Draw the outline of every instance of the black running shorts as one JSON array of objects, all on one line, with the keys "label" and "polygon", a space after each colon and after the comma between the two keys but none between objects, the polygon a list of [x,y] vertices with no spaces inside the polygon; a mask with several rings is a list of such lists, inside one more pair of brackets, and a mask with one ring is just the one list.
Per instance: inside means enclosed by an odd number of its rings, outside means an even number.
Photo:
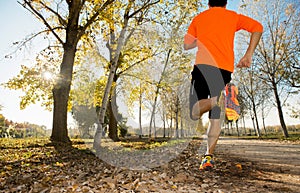
[{"label": "black running shorts", "polygon": [[[208,65],[201,64],[195,65],[194,64],[194,68],[192,72],[192,77],[190,91],[190,116],[192,120],[192,108],[193,106],[198,100],[210,98],[221,95],[220,94],[222,89],[223,90],[225,86],[225,85],[231,81],[231,72]],[[209,118],[212,119],[219,119],[220,117],[220,108],[216,105],[209,113]]]}]

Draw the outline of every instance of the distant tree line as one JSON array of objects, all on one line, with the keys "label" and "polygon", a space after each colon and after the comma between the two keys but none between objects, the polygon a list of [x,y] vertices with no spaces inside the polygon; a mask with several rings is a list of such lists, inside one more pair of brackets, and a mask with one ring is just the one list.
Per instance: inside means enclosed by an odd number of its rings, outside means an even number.
[{"label": "distant tree line", "polygon": [[46,132],[46,126],[42,126],[26,122],[22,123],[14,122],[10,120],[5,119],[5,118],[1,113],[0,115],[0,138],[17,138],[36,137],[44,137],[47,135]]}]

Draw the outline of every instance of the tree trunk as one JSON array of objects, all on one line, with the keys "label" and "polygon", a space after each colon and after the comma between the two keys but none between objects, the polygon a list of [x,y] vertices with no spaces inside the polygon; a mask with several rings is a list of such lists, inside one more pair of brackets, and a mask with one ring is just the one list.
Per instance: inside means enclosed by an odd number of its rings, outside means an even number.
[{"label": "tree trunk", "polygon": [[52,90],[54,102],[53,115],[53,124],[52,133],[50,138],[52,142],[68,143],[71,144],[71,142],[68,136],[67,125],[68,102],[72,78],[74,62],[76,51],[77,44],[80,38],[83,33],[78,30],[78,26],[79,18],[80,13],[81,1],[74,1],[69,4],[69,19],[68,24],[66,28],[66,40],[64,44],[62,40],[60,40],[63,45],[64,52],[61,65],[60,66],[60,71],[55,84]]},{"label": "tree trunk", "polygon": [[114,114],[117,112],[114,113],[115,106],[115,102],[116,98],[114,94],[109,101],[108,106],[109,122],[109,129],[108,136],[114,141],[119,141],[118,134],[117,121],[116,116],[118,116]]},{"label": "tree trunk", "polygon": [[264,133],[265,131],[265,135],[267,135],[267,133],[265,123],[265,118],[264,117],[262,118]]},{"label": "tree trunk", "polygon": [[240,136],[240,134],[238,124],[238,120],[236,120],[235,124],[236,122],[237,135]]},{"label": "tree trunk", "polygon": [[154,101],[153,108],[151,115],[150,121],[149,132],[149,138],[151,138],[151,134],[152,124],[154,118],[156,106],[159,93],[160,87],[162,85],[160,85],[164,77],[165,72],[169,59],[170,54],[172,49],[168,49],[170,50],[168,51],[166,60],[164,66],[160,79],[157,85],[157,88],[155,93],[155,97]]},{"label": "tree trunk", "polygon": [[258,122],[258,119],[256,110],[256,106],[255,105],[253,106],[254,118],[256,126],[256,132],[258,137],[261,137],[261,134]]},{"label": "tree trunk", "polygon": [[71,142],[68,136],[67,125],[67,111],[68,97],[69,90],[65,87],[62,87],[54,89],[53,90],[54,105],[53,114],[53,124],[52,133],[50,138],[52,142],[71,143]]},{"label": "tree trunk", "polygon": [[180,120],[181,134],[181,138],[184,138],[185,136],[183,125],[183,121],[182,117],[181,113],[182,115],[182,111],[180,114]]},{"label": "tree trunk", "polygon": [[[109,123],[109,130],[108,134],[110,138],[114,141],[119,141],[118,134],[118,122],[117,118],[118,114],[118,110],[116,100],[116,87],[114,87],[110,94],[109,101],[108,100],[108,105]],[[114,75],[113,82],[116,86],[117,79],[118,81],[118,76],[116,75]]]},{"label": "tree trunk", "polygon": [[67,124],[68,102],[71,84],[72,78],[73,66],[76,49],[75,43],[72,45],[68,46],[68,44],[65,44],[64,49],[64,53],[60,72],[59,77],[52,91],[53,93],[54,104],[53,115],[53,124],[52,133],[50,138],[52,142],[71,143],[71,142],[68,136]]},{"label": "tree trunk", "polygon": [[163,138],[167,137],[166,136],[166,115],[164,111],[163,113]]},{"label": "tree trunk", "polygon": [[155,93],[155,97],[152,111],[150,120],[149,131],[149,138],[151,138],[152,132],[152,123],[154,119],[156,107],[156,105],[158,97],[159,90],[159,86],[158,86],[156,91]]},{"label": "tree trunk", "polygon": [[169,138],[172,137],[172,133],[173,119],[173,115],[171,112],[170,119],[170,126],[168,132],[168,136]]},{"label": "tree trunk", "polygon": [[265,135],[267,135],[267,132],[265,122],[265,118],[262,118],[263,126],[263,130],[264,128]]},{"label": "tree trunk", "polygon": [[289,137],[289,136],[286,125],[284,119],[281,103],[278,93],[277,88],[275,83],[273,83],[274,91],[275,96],[276,100],[277,107],[280,121],[284,137],[286,138]]},{"label": "tree trunk", "polygon": [[230,124],[227,120],[227,125],[226,123],[227,127],[227,135],[230,136],[230,131],[229,124]]},{"label": "tree trunk", "polygon": [[139,126],[140,132],[139,130],[140,134],[139,132],[139,138],[142,138],[143,133],[142,128],[142,88],[141,88],[142,86],[140,82],[140,89],[139,104]]},{"label": "tree trunk", "polygon": [[179,123],[178,125],[179,119],[179,115],[178,117],[179,111],[179,100],[177,95],[176,98],[176,104],[175,119],[175,126],[176,134],[176,138],[179,138]]},{"label": "tree trunk", "polygon": [[257,135],[256,130],[256,128],[254,120],[254,116],[252,116],[252,121],[255,134],[256,135]]},{"label": "tree trunk", "polygon": [[264,130],[266,136],[267,134],[265,122],[265,105],[264,104],[265,100],[266,99],[262,100],[262,106],[261,104],[262,108],[262,113],[261,111],[262,117],[263,128]]},{"label": "tree trunk", "polygon": [[125,33],[128,25],[128,18],[126,18],[124,22],[124,26],[121,31],[117,44],[117,48],[113,57],[111,57],[112,59],[111,61],[110,72],[108,76],[108,80],[106,84],[104,94],[102,100],[102,104],[99,113],[99,122],[98,127],[95,134],[94,139],[93,147],[97,150],[101,145],[101,134],[103,129],[105,116],[108,102],[110,93],[114,79],[118,63],[121,50],[124,44],[125,37]]},{"label": "tree trunk", "polygon": [[157,136],[157,133],[155,121],[155,115],[153,119],[154,131],[154,138],[158,137]]},{"label": "tree trunk", "polygon": [[246,135],[247,133],[245,123],[245,117],[243,115],[242,117],[244,130],[244,134]]}]

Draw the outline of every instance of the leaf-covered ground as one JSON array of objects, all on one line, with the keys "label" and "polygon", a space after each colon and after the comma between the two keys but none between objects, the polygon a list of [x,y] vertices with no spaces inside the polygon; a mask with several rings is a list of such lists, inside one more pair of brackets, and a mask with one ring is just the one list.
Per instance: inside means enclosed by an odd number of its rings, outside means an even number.
[{"label": "leaf-covered ground", "polygon": [[[100,159],[88,150],[85,143],[74,142],[73,147],[65,147],[55,148],[46,140],[32,139],[31,141],[25,140],[0,139],[0,192],[109,192],[167,192],[214,192],[218,193],[223,192],[299,192],[300,188],[300,179],[299,162],[280,164],[268,163],[268,160],[261,160],[257,155],[266,154],[267,148],[271,148],[275,145],[285,153],[284,148],[293,148],[298,149],[299,145],[290,143],[287,147],[284,143],[273,142],[263,145],[264,152],[260,152],[259,148],[263,144],[258,140],[250,140],[253,148],[258,141],[257,151],[248,151],[249,141],[245,140],[221,140],[216,153],[216,168],[212,171],[198,171],[200,159],[199,150],[203,144],[202,140],[196,139],[189,142],[188,146],[173,159],[156,167],[146,170],[131,170],[126,168],[114,167]],[[299,159],[300,151],[296,151],[291,153]],[[277,151],[273,151],[268,154],[269,158],[272,154],[276,155]],[[288,160],[289,153],[287,153],[284,158]],[[132,144],[129,144],[130,148],[132,148]]]}]

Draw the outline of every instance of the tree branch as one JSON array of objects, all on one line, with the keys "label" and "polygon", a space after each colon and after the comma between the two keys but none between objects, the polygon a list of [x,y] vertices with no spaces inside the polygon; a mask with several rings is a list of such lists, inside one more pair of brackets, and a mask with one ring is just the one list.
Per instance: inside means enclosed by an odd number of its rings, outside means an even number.
[{"label": "tree branch", "polygon": [[40,4],[42,4],[46,10],[50,11],[52,13],[57,16],[60,23],[65,27],[67,26],[67,24],[66,20],[63,20],[65,19],[60,16],[62,15],[57,14],[59,13],[55,11],[46,5],[41,1],[40,0]]},{"label": "tree branch", "polygon": [[156,53],[152,55],[151,55],[140,60],[131,65],[127,68],[117,74],[119,76],[123,74],[125,72],[132,68],[136,65],[142,63],[140,62],[146,61],[146,60],[155,56],[163,52],[158,52],[160,53]]},{"label": "tree branch", "polygon": [[[159,0],[156,1],[152,3],[146,4],[132,13],[133,14],[128,15],[129,18],[131,18],[136,14],[140,12],[141,10],[146,9],[146,8],[151,6],[152,5],[156,4],[160,2]],[[150,1],[151,0],[147,1],[150,2]]]},{"label": "tree branch", "polygon": [[87,20],[87,23],[83,26],[81,27],[81,31],[79,35],[80,36],[84,34],[86,30],[96,19],[100,14],[107,6],[115,1],[116,0],[108,0],[97,10],[96,11],[96,12],[91,18]]},{"label": "tree branch", "polygon": [[[36,17],[41,19],[46,26],[52,33],[63,46],[64,42],[63,41],[50,25],[42,15],[36,10],[35,9],[31,4],[31,1],[24,0],[25,5],[20,3],[20,2],[17,3],[21,4],[25,9],[29,10],[32,14],[33,11],[33,13]],[[30,9],[29,9],[25,6],[28,5]]]}]

